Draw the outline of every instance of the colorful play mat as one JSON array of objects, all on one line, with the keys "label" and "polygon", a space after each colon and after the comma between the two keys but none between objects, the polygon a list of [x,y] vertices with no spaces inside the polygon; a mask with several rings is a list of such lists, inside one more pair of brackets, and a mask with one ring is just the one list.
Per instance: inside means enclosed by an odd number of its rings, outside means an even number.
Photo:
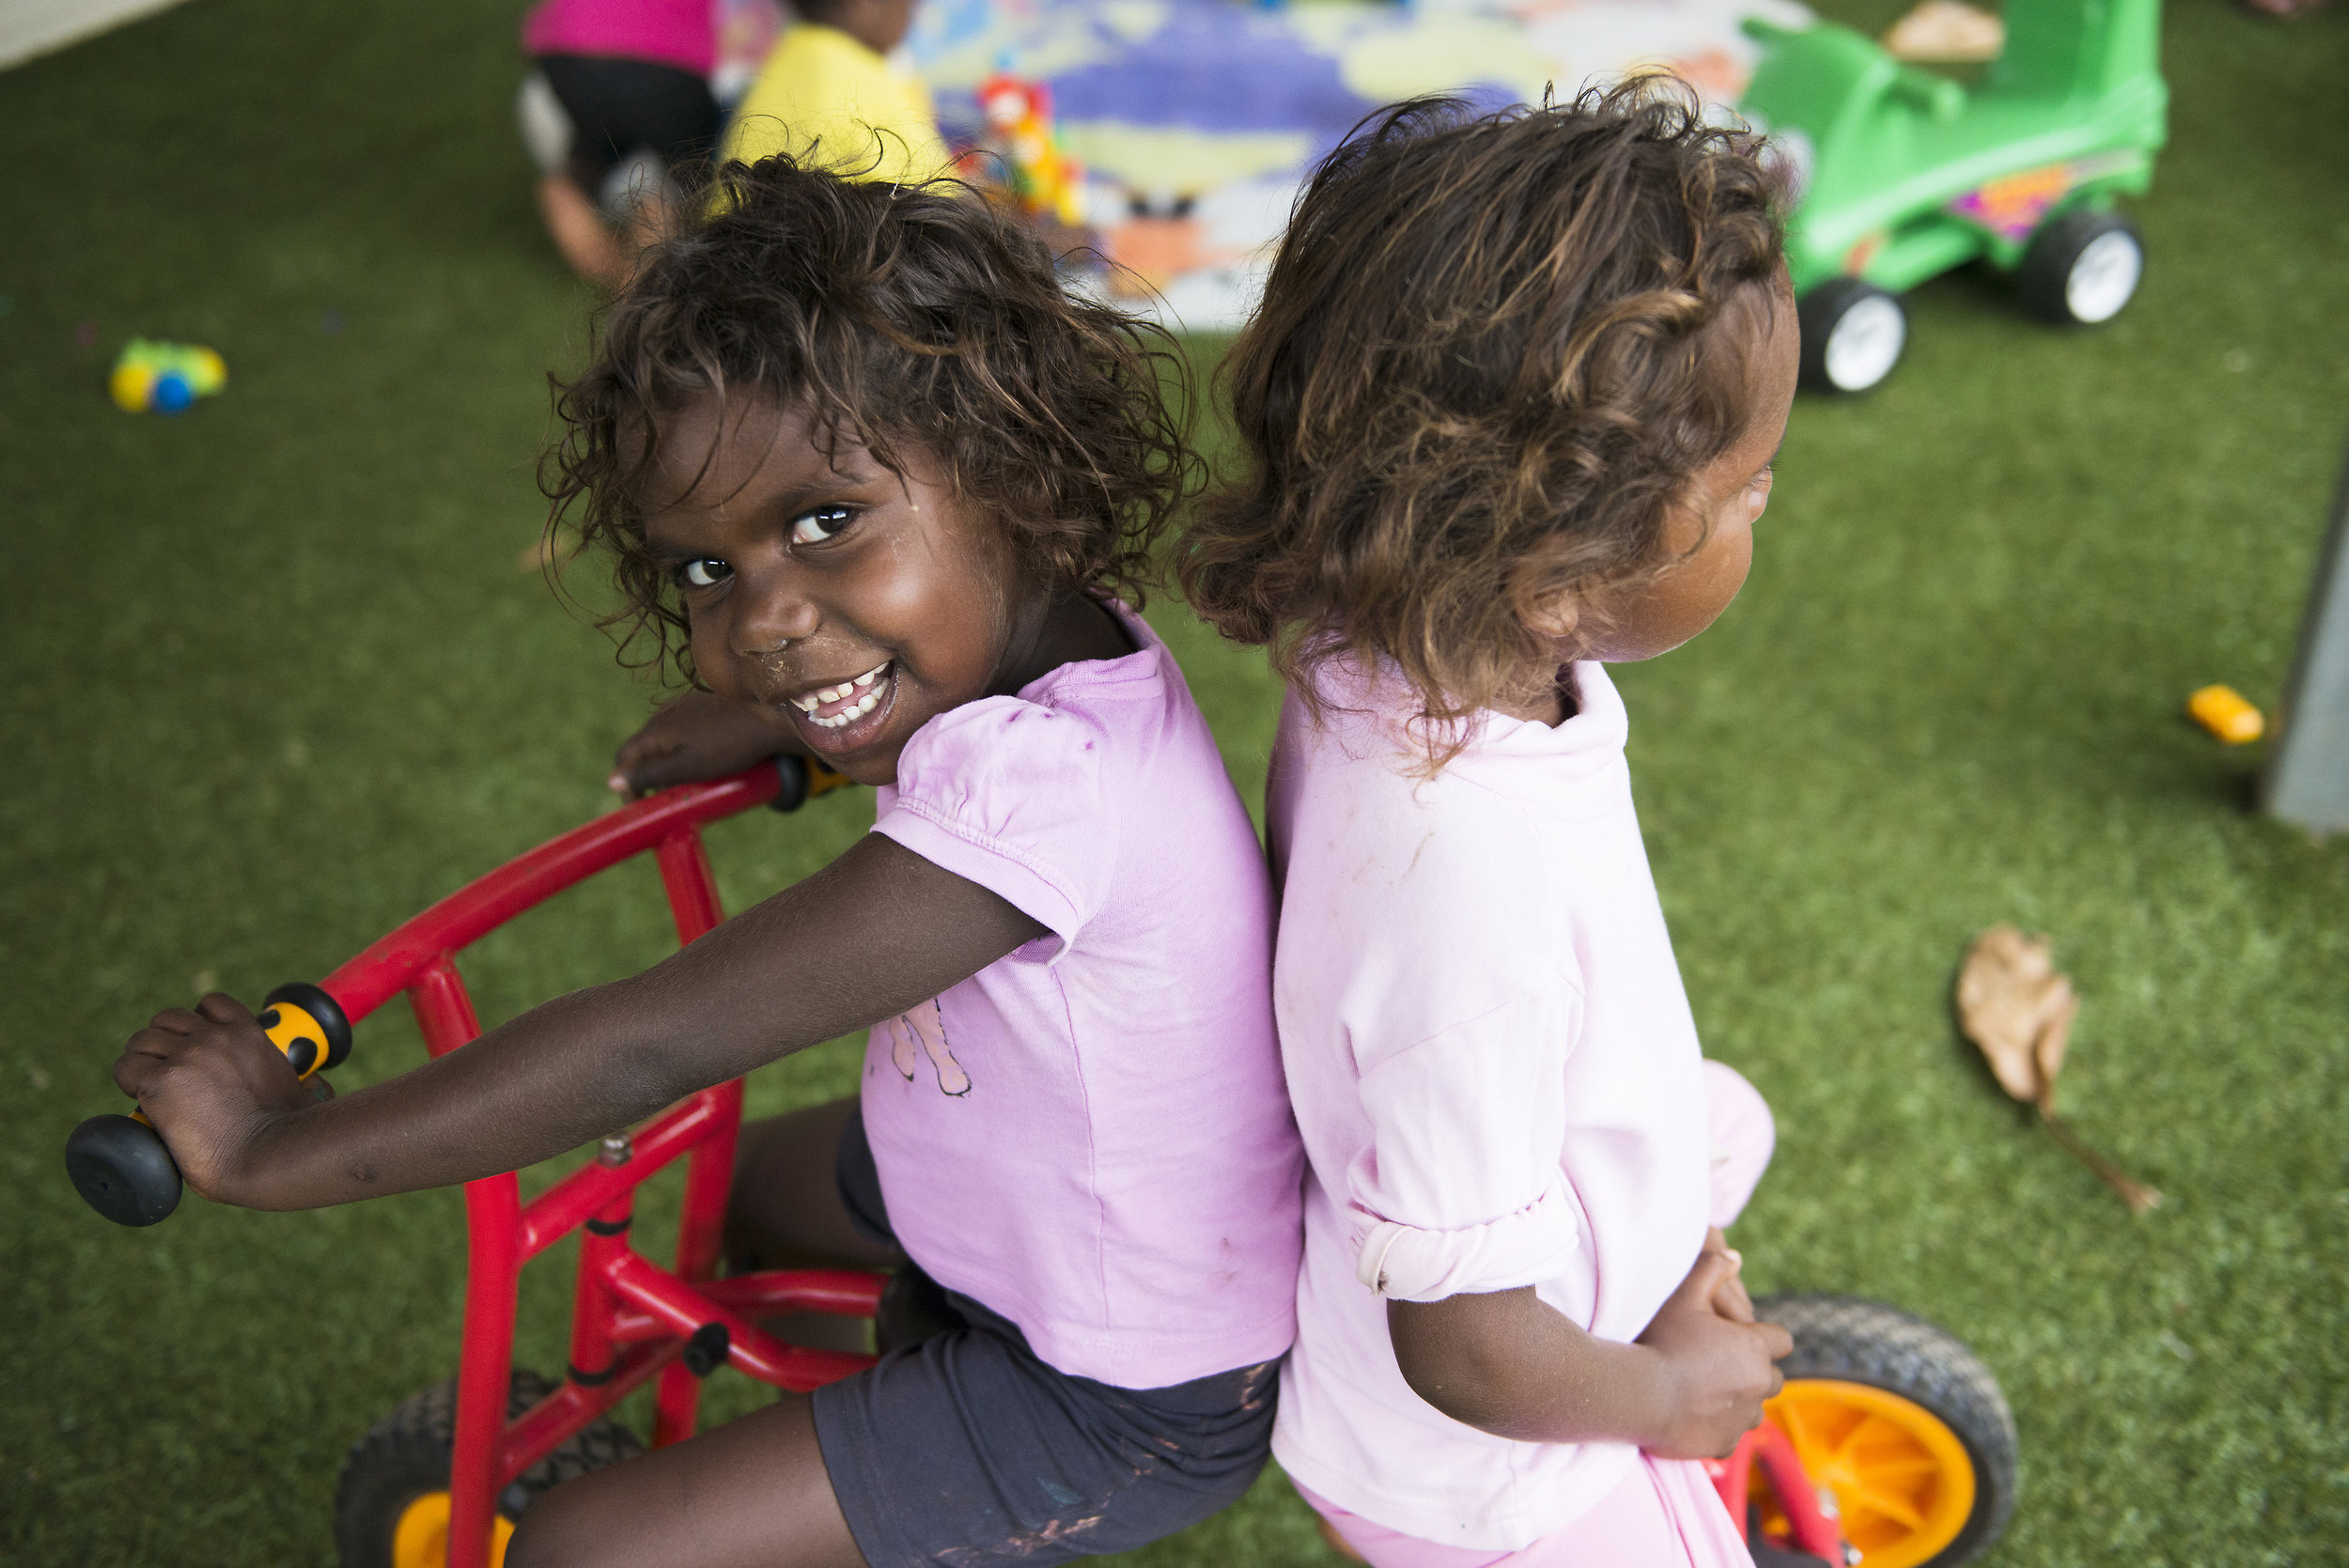
[{"label": "colorful play mat", "polygon": [[[1738,26],[1748,16],[1800,27],[1812,14],[1796,0],[922,0],[904,53],[932,87],[949,141],[975,144],[983,132],[974,88],[998,70],[1050,83],[1063,147],[1085,168],[1083,211],[1118,265],[1100,285],[1174,325],[1207,332],[1236,328],[1253,306],[1267,260],[1304,175],[1354,124],[1381,105],[1420,93],[1453,92],[1498,107],[1643,69],[1671,69],[1722,106],[1735,103],[1758,53]],[[746,82],[782,17],[778,0],[719,0],[723,42],[720,90]]]},{"label": "colorful play mat", "polygon": [[1359,120],[1384,103],[1420,93],[1449,90],[1498,107],[1642,68],[1669,67],[1723,105],[1735,102],[1757,54],[1738,26],[1749,16],[1801,26],[1812,14],[1794,0],[1420,0],[1410,4],[1315,0],[1270,6],[1237,0],[923,0],[906,50],[932,87],[950,139],[975,140],[981,126],[972,88],[999,69],[1050,83],[1064,148],[1085,167],[1084,213],[1130,276],[1110,275],[1109,286],[1173,324],[1207,332],[1237,327],[1253,305],[1268,256],[1305,173]]}]

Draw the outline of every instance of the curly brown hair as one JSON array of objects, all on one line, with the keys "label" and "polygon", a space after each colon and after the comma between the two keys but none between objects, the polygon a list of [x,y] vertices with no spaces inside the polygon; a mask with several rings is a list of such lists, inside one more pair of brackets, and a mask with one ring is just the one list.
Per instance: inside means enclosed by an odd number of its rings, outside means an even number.
[{"label": "curly brown hair", "polygon": [[1434,767],[1457,751],[1468,715],[1555,680],[1555,645],[1527,627],[1529,612],[1566,610],[1579,629],[1604,624],[1610,603],[1668,566],[1663,527],[1693,474],[1734,443],[1750,417],[1742,334],[1710,331],[1740,298],[1776,279],[1783,248],[1775,185],[1750,133],[1709,125],[1685,85],[1653,78],[1542,106],[1480,115],[1455,99],[1408,101],[1364,123],[1322,163],[1299,198],[1257,312],[1221,367],[1245,467],[1201,504],[1175,549],[1180,581],[1192,605],[1229,639],[1269,646],[1276,667],[1318,712],[1315,668],[1336,657],[1384,656],[1415,688]]},{"label": "curly brown hair", "polygon": [[714,398],[723,430],[730,400],[805,406],[829,450],[848,439],[902,474],[909,450],[928,456],[965,503],[1002,529],[1022,568],[1056,584],[1141,600],[1159,572],[1152,546],[1202,474],[1188,433],[1188,362],[1164,330],[1062,288],[1050,255],[1029,226],[952,180],[910,187],[848,179],[776,157],[720,168],[696,209],[703,214],[650,248],[602,321],[593,363],[572,381],[553,381],[563,433],[539,465],[551,539],[568,521],[585,548],[608,549],[619,603],[598,623],[615,633],[624,664],[669,663],[693,680],[687,623],[665,570],[646,550],[646,489],[678,411]]}]

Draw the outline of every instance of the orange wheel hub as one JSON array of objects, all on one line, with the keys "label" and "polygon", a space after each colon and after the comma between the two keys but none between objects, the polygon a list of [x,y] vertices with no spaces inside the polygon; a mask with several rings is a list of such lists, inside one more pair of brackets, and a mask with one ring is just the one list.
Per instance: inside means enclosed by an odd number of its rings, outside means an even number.
[{"label": "orange wheel hub", "polygon": [[[422,1493],[405,1507],[395,1527],[391,1558],[393,1568],[447,1568],[451,1498],[445,1490]],[[500,1568],[515,1526],[500,1514],[493,1519],[489,1568]]]},{"label": "orange wheel hub", "polygon": [[[1811,1480],[1831,1499],[1846,1540],[1860,1552],[1864,1568],[1920,1568],[1952,1543],[1964,1529],[1974,1509],[1977,1488],[1974,1465],[1954,1430],[1920,1403],[1871,1386],[1831,1379],[1794,1378],[1766,1407],[1766,1413],[1791,1439]],[[1757,1495],[1766,1495],[1766,1484],[1757,1468],[1753,1481]]]}]

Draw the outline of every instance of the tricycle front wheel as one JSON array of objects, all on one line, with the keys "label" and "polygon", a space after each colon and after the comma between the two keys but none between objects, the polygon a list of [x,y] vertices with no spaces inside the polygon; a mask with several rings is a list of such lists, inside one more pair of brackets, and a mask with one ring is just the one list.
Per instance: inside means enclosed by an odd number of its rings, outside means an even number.
[{"label": "tricycle front wheel", "polygon": [[[336,1536],[342,1568],[446,1568],[457,1388],[453,1379],[419,1391],[399,1404],[353,1446],[344,1466],[336,1499]],[[567,1440],[506,1488],[498,1499],[490,1568],[500,1568],[516,1522],[536,1498],[560,1483],[640,1453],[643,1446],[630,1430],[601,1419]],[[553,1385],[532,1372],[516,1369],[510,1381],[507,1418],[516,1418],[553,1391]]]}]

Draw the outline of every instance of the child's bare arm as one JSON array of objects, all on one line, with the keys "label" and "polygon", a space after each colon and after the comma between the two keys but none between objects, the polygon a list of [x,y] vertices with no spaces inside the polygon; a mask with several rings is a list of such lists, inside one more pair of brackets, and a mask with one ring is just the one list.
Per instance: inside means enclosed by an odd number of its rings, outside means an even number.
[{"label": "child's bare arm", "polygon": [[1743,1298],[1723,1294],[1739,1267],[1735,1254],[1711,1244],[1637,1343],[1627,1345],[1594,1337],[1539,1300],[1532,1287],[1423,1303],[1390,1302],[1388,1315],[1391,1338],[1406,1380],[1422,1398],[1455,1419],[1501,1436],[1541,1442],[1625,1441],[1668,1458],[1692,1458],[1723,1455],[1760,1418],[1762,1404],[1783,1381],[1772,1362],[1793,1349],[1784,1328],[1724,1315],[1714,1303]]},{"label": "child's bare arm", "polygon": [[782,753],[807,755],[807,748],[794,733],[766,722],[748,707],[705,691],[690,691],[665,705],[616,751],[608,784],[617,793],[633,796],[681,784],[723,777]]},{"label": "child's bare arm", "polygon": [[1045,931],[1009,902],[879,835],[868,835],[828,868],[731,920],[653,969],[630,979],[556,999],[412,1073],[316,1105],[243,1007],[227,997],[208,997],[198,1011],[174,1010],[133,1037],[115,1068],[117,1085],[139,1099],[193,1187],[213,1200],[271,1210],[307,1207],[470,1180],[545,1159],[646,1116],[692,1092],[921,1003]]}]

